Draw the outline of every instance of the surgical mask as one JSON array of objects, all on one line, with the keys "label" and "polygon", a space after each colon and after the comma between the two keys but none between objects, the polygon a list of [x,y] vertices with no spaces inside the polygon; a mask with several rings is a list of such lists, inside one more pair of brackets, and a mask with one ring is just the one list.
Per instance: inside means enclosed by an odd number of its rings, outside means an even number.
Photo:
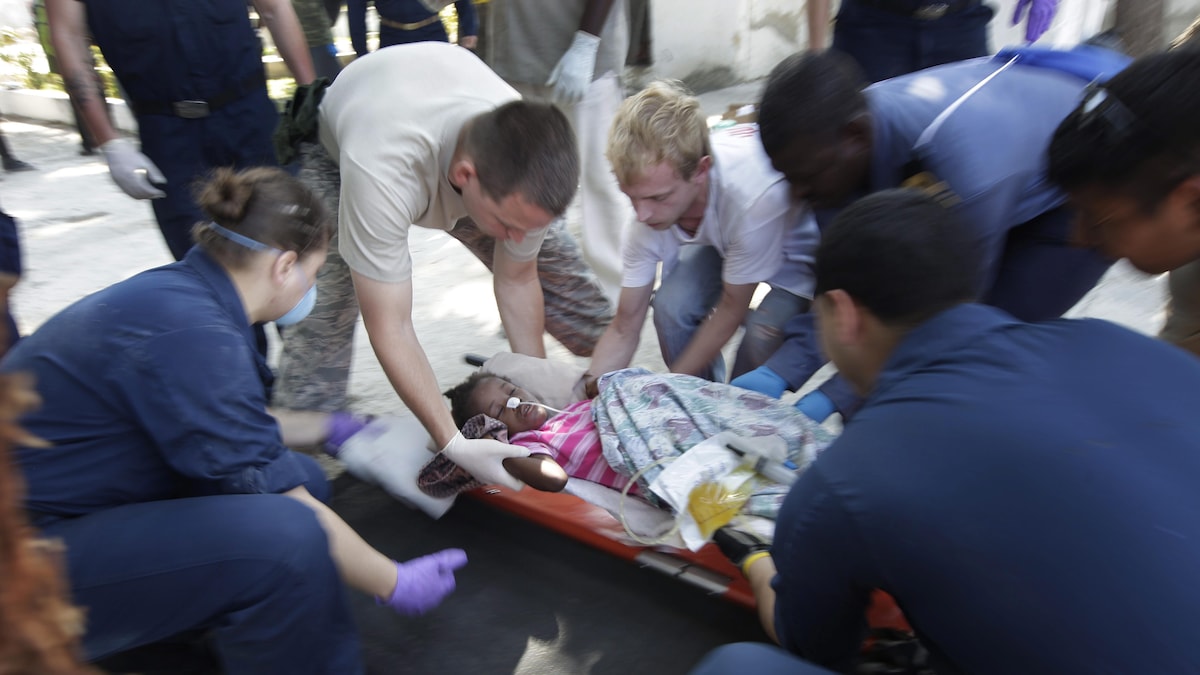
[{"label": "surgical mask", "polygon": [[[317,296],[317,290],[315,282],[292,309],[274,321],[277,326],[289,326],[297,323],[307,317],[311,312],[315,305]],[[302,269],[301,274],[308,280]]]},{"label": "surgical mask", "polygon": [[[307,317],[315,306],[317,294],[315,282],[296,305],[281,317],[275,319],[275,323],[280,326],[287,326],[295,324]],[[214,222],[209,221],[206,226],[220,236],[252,250],[259,251],[274,251],[282,255],[282,250],[228,229]],[[307,277],[301,267],[295,266],[307,282]]]}]

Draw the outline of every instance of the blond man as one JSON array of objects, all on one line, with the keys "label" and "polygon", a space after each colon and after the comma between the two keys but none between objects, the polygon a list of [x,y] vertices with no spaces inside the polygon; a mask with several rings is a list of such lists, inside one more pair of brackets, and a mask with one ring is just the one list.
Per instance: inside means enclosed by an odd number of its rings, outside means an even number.
[{"label": "blond man", "polygon": [[[658,81],[624,102],[613,121],[606,153],[621,189],[633,204],[636,222],[624,231],[622,281],[616,318],[598,342],[588,373],[598,374],[629,366],[649,308],[654,307],[654,322],[664,360],[672,371],[725,381],[725,365],[720,351],[744,322],[747,328],[733,370],[735,376],[760,366],[780,344],[783,323],[796,314],[808,310],[813,287],[812,258],[819,236],[815,221],[803,206],[791,200],[785,178],[771,167],[754,126],[748,125],[710,135],[698,101],[678,84]],[[766,282],[772,289],[752,314],[749,307],[758,284]]]}]

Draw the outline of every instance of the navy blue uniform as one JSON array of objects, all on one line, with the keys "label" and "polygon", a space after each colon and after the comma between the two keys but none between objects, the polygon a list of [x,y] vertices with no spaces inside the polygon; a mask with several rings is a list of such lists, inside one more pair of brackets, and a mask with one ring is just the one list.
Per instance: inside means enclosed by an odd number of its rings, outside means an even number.
[{"label": "navy blue uniform", "polygon": [[[901,186],[917,165],[946,183],[956,196],[955,210],[971,229],[979,258],[985,262],[981,275],[981,299],[1029,322],[1059,317],[1090,290],[1113,262],[1094,250],[1076,247],[1071,242],[1072,212],[1067,208],[1065,194],[1045,181],[1046,149],[1059,122],[1078,104],[1084,87],[1094,78],[1107,79],[1129,63],[1127,57],[1095,47],[1081,47],[1069,52],[1029,49],[1013,64],[1011,53],[933,68],[873,85],[864,91],[873,124],[872,152],[867,193]],[[785,342],[765,366],[798,388],[825,362],[816,342],[812,314],[803,312],[787,324]],[[821,387],[844,414],[855,409],[858,400],[837,377]],[[818,223],[829,223],[838,211],[830,209],[816,212]]]},{"label": "navy blue uniform", "polygon": [[329,486],[315,461],[284,448],[276,422],[266,411],[271,374],[258,350],[242,303],[228,273],[198,248],[182,261],[143,273],[76,302],[19,343],[2,362],[4,372],[31,372],[45,404],[21,420],[24,427],[53,446],[45,449],[18,448],[17,459],[27,481],[26,509],[34,523],[66,544],[69,578],[75,601],[89,611],[85,648],[89,657],[100,658],[188,631],[210,631],[226,672],[358,672],[358,647],[324,532],[311,509],[280,493],[303,484],[317,499],[328,500]]},{"label": "navy blue uniform", "polygon": [[[0,274],[9,275],[20,278],[23,268],[17,220],[7,213],[0,210]],[[4,334],[0,338],[0,343],[5,351],[12,347],[19,338],[19,331],[11,311],[11,303],[5,298],[3,312]]]},{"label": "navy blue uniform", "polygon": [[[953,0],[944,3],[927,0],[842,0],[834,27],[833,48],[851,55],[859,64],[869,81],[876,82],[934,66],[989,55],[988,25],[994,13],[992,8],[980,0]],[[947,7],[933,16],[922,12],[922,8],[936,7],[943,4]]]},{"label": "navy blue uniform", "polygon": [[[409,43],[429,41],[448,42],[448,35],[440,19],[434,19],[424,26],[410,30],[387,25],[381,21],[379,28],[379,48]],[[421,0],[373,0],[378,16],[391,21],[404,24],[417,24],[431,19],[433,15]],[[347,20],[353,48],[359,57],[368,54],[366,32],[366,20],[367,0],[350,0],[347,4]],[[459,37],[478,35],[478,14],[473,0],[460,0],[454,3],[457,16]]]},{"label": "navy blue uniform", "polygon": [[1200,363],[1184,351],[1100,320],[1061,320],[1027,325],[994,308],[966,304],[945,312],[908,333],[887,362],[864,406],[833,445],[799,478],[779,513],[774,547],[777,633],[785,648],[825,666],[840,667],[858,651],[865,629],[864,614],[871,588],[892,594],[945,673],[1200,673],[1200,654],[1194,649],[1200,588],[1193,580],[1200,558],[1200,419],[1196,416]]},{"label": "navy blue uniform", "polygon": [[[161,188],[167,196],[151,201],[156,219],[173,256],[180,260],[191,246],[190,227],[205,218],[191,196],[194,182],[216,166],[243,167],[277,164],[270,138],[278,121],[278,111],[268,97],[263,74],[262,45],[250,24],[245,0],[169,0],[140,4],[135,12],[124,0],[84,0],[90,31],[127,95],[137,120],[143,153],[157,165],[169,182]],[[208,101],[220,104],[206,116],[188,120],[170,111],[173,102]]]}]

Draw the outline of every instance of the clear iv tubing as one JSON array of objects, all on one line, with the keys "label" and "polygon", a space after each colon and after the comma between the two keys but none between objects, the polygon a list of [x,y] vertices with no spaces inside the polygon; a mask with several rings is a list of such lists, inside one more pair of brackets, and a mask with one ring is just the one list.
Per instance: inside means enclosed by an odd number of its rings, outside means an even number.
[{"label": "clear iv tubing", "polygon": [[556,413],[565,413],[566,411],[554,408],[539,402],[531,401],[522,401],[514,396],[508,399],[506,403],[506,408],[511,409],[515,409],[521,405],[535,405]]}]

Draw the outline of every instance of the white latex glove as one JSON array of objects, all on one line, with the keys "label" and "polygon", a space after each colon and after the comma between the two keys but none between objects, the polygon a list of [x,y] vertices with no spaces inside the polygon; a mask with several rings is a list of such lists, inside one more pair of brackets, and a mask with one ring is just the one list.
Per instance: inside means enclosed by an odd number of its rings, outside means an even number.
[{"label": "white latex glove", "polygon": [[126,138],[115,138],[99,146],[109,167],[111,177],[124,192],[135,199],[155,199],[165,197],[165,193],[153,185],[153,183],[165,184],[167,180],[155,164],[146,156],[135,148]]},{"label": "white latex glove", "polygon": [[528,449],[489,439],[466,439],[460,432],[440,451],[484,484],[499,485],[516,491],[524,488],[524,483],[507,472],[502,463],[504,459],[511,457],[526,457],[530,454]]},{"label": "white latex glove", "polygon": [[596,57],[601,38],[584,31],[577,31],[570,46],[553,70],[546,84],[555,88],[554,97],[559,102],[573,104],[582,99],[593,79]]}]

